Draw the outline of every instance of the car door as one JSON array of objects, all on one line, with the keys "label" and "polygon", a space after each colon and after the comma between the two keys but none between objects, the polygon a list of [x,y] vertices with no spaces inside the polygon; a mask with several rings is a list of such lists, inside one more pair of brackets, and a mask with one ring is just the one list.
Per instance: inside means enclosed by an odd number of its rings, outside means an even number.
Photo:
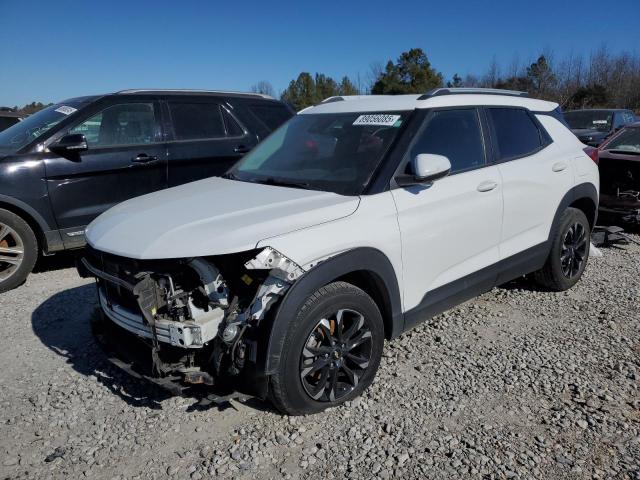
[{"label": "car door", "polygon": [[498,164],[503,181],[504,215],[500,245],[501,257],[505,262],[509,259],[515,260],[519,254],[520,258],[536,262],[536,255],[546,255],[541,245],[547,241],[554,216],[563,196],[573,185],[573,159],[575,155],[575,147],[571,142],[569,147],[562,147],[553,141],[533,114],[527,110],[520,108],[493,107],[485,109],[492,130],[495,159]]},{"label": "car door", "polygon": [[167,100],[167,108],[172,128],[172,138],[168,145],[168,181],[170,187],[209,177],[223,174],[257,143],[256,137],[248,132],[231,113],[229,108],[214,97],[201,96],[199,97],[171,98]]},{"label": "car door", "polygon": [[[407,166],[418,153],[444,154],[450,160],[452,167],[450,175],[429,185],[391,189],[396,204],[402,243],[404,298],[405,311],[428,309],[460,295],[473,296],[474,292],[493,287],[496,274],[487,268],[499,260],[498,248],[502,217],[502,193],[500,173],[495,165],[488,165],[481,118],[477,108],[431,110],[415,137],[403,161]],[[415,316],[406,315],[407,327],[415,322]]]},{"label": "car door", "polygon": [[74,126],[59,135],[81,133],[86,137],[88,148],[85,152],[66,158],[51,152],[46,155],[45,162],[47,187],[51,204],[66,248],[84,245],[84,228],[97,216],[112,206],[127,199],[165,188],[167,184],[166,169],[166,146],[162,139],[159,119],[160,107],[157,101],[146,99],[128,101],[124,98],[90,114]]}]

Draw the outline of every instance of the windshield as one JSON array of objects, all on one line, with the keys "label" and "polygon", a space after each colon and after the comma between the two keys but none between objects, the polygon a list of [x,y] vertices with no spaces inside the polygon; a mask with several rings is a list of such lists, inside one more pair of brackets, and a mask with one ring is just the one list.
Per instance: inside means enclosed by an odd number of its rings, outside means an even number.
[{"label": "windshield", "polygon": [[327,191],[347,195],[359,195],[367,184],[407,117],[407,112],[374,112],[370,113],[306,114],[295,116],[243,158],[225,177],[239,180]]},{"label": "windshield", "polygon": [[0,148],[13,151],[16,151],[23,147],[51,129],[55,125],[77,110],[78,104],[67,103],[63,105],[59,104],[50,106],[32,115],[27,117],[22,121],[0,132]]},{"label": "windshield", "polygon": [[583,111],[564,112],[565,118],[571,129],[593,129],[607,132],[611,130],[612,124],[613,112],[608,111],[587,110]]},{"label": "windshield", "polygon": [[634,154],[640,154],[640,128],[627,128],[621,132],[606,145],[605,146],[604,150],[609,151],[616,151]]}]

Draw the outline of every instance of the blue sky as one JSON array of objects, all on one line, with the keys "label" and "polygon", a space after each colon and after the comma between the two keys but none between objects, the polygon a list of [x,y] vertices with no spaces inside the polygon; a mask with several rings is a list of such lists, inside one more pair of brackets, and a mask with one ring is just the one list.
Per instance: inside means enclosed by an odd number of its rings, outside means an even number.
[{"label": "blue sky", "polygon": [[604,44],[613,52],[640,50],[640,0],[609,2],[587,0],[483,1],[344,1],[340,2],[162,1],[111,0],[98,2],[0,0],[0,105],[21,105],[34,100],[46,102],[82,95],[139,87],[191,88],[246,90],[260,79],[269,80],[278,92],[301,71],[320,72],[336,77],[359,75],[366,82],[371,63],[395,59],[404,49],[422,47],[435,67],[449,79],[454,73],[483,73],[493,58],[505,66],[517,58],[521,63],[530,62],[545,48],[559,58],[570,52],[587,54]]}]

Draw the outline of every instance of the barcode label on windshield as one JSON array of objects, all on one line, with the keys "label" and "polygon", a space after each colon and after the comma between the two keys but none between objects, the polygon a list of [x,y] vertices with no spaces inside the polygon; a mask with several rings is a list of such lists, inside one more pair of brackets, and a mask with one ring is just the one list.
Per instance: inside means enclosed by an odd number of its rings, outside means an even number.
[{"label": "barcode label on windshield", "polygon": [[78,110],[74,108],[69,106],[62,106],[54,110],[65,115],[69,115],[77,111]]},{"label": "barcode label on windshield", "polygon": [[392,126],[400,119],[400,115],[378,114],[367,114],[361,115],[353,122],[353,125],[371,125],[388,126]]}]

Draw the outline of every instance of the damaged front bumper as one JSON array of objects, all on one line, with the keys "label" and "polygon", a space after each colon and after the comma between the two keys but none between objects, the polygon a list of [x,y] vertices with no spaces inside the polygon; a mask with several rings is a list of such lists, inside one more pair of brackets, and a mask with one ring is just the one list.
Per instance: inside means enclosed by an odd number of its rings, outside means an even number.
[{"label": "damaged front bumper", "polygon": [[184,383],[198,383],[213,384],[217,378],[239,374],[257,362],[257,346],[256,335],[270,308],[305,271],[294,262],[275,250],[268,248],[236,255],[190,259],[163,260],[155,262],[126,259],[91,250],[79,261],[78,270],[83,277],[96,277],[100,308],[106,320],[117,327],[116,336],[131,334],[146,345],[151,368],[150,378],[169,379],[173,386],[177,377]]},{"label": "damaged front bumper", "polygon": [[[222,310],[216,310],[214,317],[206,320],[195,320],[191,322],[182,322],[170,320],[158,319],[155,323],[155,331],[158,341],[175,346],[189,348],[201,348],[216,337],[218,333],[218,328],[224,317]],[[99,289],[98,292],[100,305],[105,315],[117,325],[134,334],[145,338],[152,339],[154,333],[152,327],[146,323],[143,316],[114,303],[109,302],[103,289]]]}]

